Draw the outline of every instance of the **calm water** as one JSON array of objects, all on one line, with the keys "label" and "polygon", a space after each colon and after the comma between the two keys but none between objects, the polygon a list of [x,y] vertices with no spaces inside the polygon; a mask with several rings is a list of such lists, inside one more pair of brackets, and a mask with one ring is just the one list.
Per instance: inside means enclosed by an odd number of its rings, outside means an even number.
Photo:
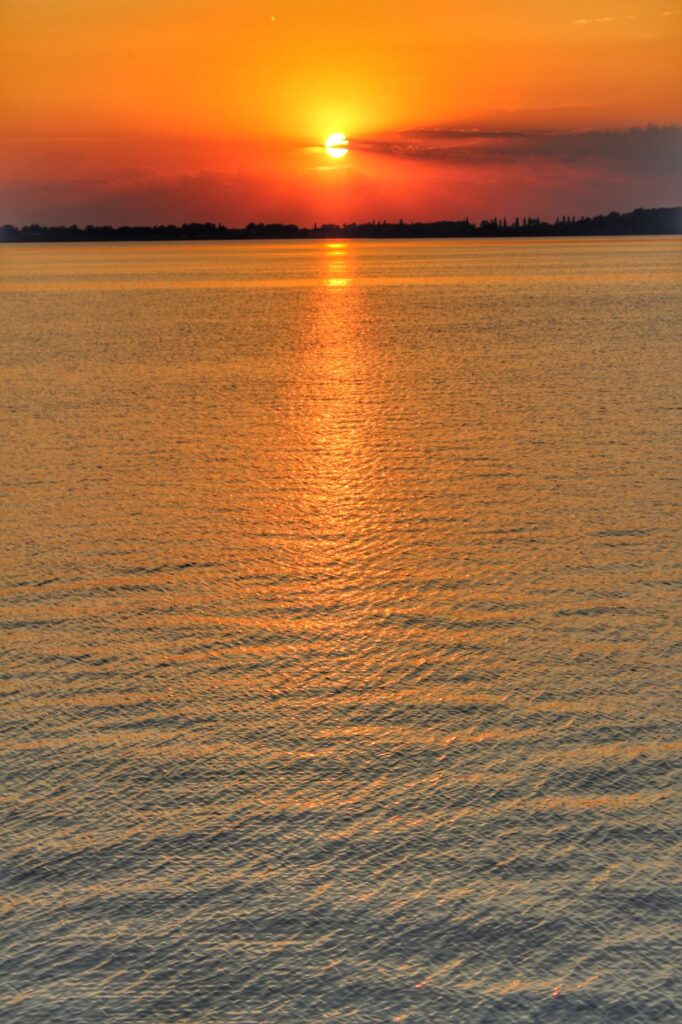
[{"label": "calm water", "polygon": [[676,851],[681,815],[673,784],[678,758],[680,523],[680,244],[673,239],[561,241],[139,244],[2,247],[3,628],[2,945],[0,972],[6,1022],[258,1024],[677,1021],[682,1010],[674,975]]}]

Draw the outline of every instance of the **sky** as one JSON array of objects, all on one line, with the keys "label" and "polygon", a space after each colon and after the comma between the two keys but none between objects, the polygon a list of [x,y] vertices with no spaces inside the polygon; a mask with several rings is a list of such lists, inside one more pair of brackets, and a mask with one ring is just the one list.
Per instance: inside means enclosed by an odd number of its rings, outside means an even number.
[{"label": "sky", "polygon": [[[0,16],[0,222],[59,224],[177,223],[209,220],[240,227],[250,221],[308,224],[386,219],[425,220],[493,217],[578,215],[682,203],[682,2],[672,0],[394,0],[3,0]],[[329,157],[323,142],[334,131],[349,137],[349,151],[341,160]]]}]

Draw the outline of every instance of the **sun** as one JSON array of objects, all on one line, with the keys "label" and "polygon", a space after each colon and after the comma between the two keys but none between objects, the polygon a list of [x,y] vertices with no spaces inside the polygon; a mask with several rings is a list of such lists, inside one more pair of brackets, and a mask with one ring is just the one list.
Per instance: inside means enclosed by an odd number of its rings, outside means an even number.
[{"label": "sun", "polygon": [[349,147],[349,141],[345,134],[341,133],[333,133],[326,139],[325,146],[328,155],[336,160],[342,158],[347,155]]}]

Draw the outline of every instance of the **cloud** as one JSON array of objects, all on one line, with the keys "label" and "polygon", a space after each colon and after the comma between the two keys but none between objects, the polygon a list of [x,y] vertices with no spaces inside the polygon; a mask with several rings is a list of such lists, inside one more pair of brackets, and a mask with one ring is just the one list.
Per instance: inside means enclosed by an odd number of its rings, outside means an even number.
[{"label": "cloud", "polygon": [[635,20],[635,15],[626,15],[622,16],[604,16],[596,18],[588,18],[574,19],[571,23],[575,25],[605,24],[626,21],[631,21]]},{"label": "cloud", "polygon": [[273,193],[272,184],[250,175],[218,172],[209,170],[193,173],[164,175],[149,169],[124,169],[104,175],[53,180],[6,182],[2,189],[0,220],[22,222],[33,220],[54,223],[130,223],[157,224],[190,221],[229,220],[241,223],[244,213],[261,205],[264,192],[272,199],[272,219],[276,219],[277,195]]},{"label": "cloud", "polygon": [[619,131],[599,130],[553,132],[549,131],[446,128],[425,128],[374,139],[352,139],[352,148],[396,158],[464,165],[495,166],[543,161],[567,165],[579,165],[637,171],[655,171],[678,170],[682,167],[682,128],[678,126],[650,126]]},{"label": "cloud", "polygon": [[634,17],[634,14],[630,14],[626,17],[581,17],[573,18],[571,25],[607,25],[611,22],[631,22]]},{"label": "cloud", "polygon": [[[619,16],[605,16],[594,18],[585,18],[573,19],[571,24],[583,26],[588,25],[613,23],[627,21],[632,21],[636,20],[636,16],[632,14]],[[661,17],[669,17],[679,14],[680,10],[665,10],[659,13]]]},{"label": "cloud", "polygon": [[681,201],[682,130],[679,126],[587,131],[549,130],[525,126],[504,128],[499,120],[477,128],[457,126],[417,127],[407,131],[350,140],[352,153],[342,175],[313,173],[303,162],[285,173],[264,165],[238,172],[208,168],[159,172],[150,167],[82,167],[80,175],[70,158],[57,175],[53,161],[43,161],[48,173],[35,177],[15,172],[0,182],[0,222],[62,224],[155,224],[218,220],[235,227],[253,221],[306,223],[381,218],[428,219],[526,215],[551,217],[565,213],[597,213],[612,209],[677,205]]}]

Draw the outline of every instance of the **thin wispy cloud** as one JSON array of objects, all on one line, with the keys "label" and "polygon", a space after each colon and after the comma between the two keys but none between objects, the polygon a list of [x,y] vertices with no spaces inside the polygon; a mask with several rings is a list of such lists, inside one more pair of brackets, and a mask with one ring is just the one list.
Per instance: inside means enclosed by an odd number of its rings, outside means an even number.
[{"label": "thin wispy cloud", "polygon": [[578,25],[603,24],[618,22],[635,20],[635,15],[626,15],[624,16],[606,16],[595,18],[582,18],[573,20],[571,24]]},{"label": "thin wispy cloud", "polygon": [[[635,21],[638,18],[632,14],[626,15],[608,15],[597,17],[572,19],[571,24],[581,26],[627,22]],[[680,10],[665,10],[659,13],[659,17],[671,17],[681,14]]]}]

